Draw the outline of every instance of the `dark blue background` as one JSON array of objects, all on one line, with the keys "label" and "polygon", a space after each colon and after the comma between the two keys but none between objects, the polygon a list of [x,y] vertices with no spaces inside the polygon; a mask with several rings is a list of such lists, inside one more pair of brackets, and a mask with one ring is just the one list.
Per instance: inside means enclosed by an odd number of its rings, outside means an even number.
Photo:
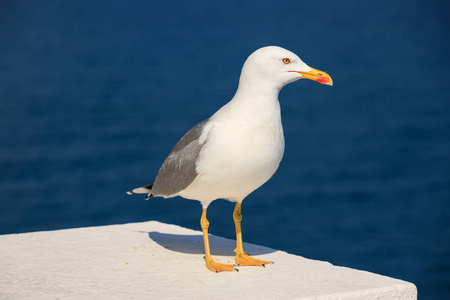
[{"label": "dark blue background", "polygon": [[[127,189],[152,182],[161,164],[172,147],[187,130],[216,111],[233,96],[242,64],[250,53],[262,46],[279,45],[295,52],[309,65],[328,72],[335,82],[332,88],[309,81],[300,81],[287,86],[280,95],[286,139],[286,155],[276,176],[243,202],[243,241],[261,244],[311,258],[379,273],[413,282],[418,286],[420,299],[443,299],[450,294],[450,106],[449,88],[450,46],[449,2],[423,0],[407,1],[224,1],[220,3],[197,1],[78,1],[2,1],[0,12],[0,234],[154,220],[199,229],[200,203],[179,198],[166,200],[157,198],[145,203],[142,197],[125,195]],[[217,200],[209,208],[210,232],[234,239],[233,203]]]}]

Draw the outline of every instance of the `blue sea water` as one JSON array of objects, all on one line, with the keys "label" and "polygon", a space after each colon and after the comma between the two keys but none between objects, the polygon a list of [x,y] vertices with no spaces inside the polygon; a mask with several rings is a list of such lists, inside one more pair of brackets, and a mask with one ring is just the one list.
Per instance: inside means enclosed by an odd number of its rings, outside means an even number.
[{"label": "blue sea water", "polygon": [[[334,80],[333,88],[302,80],[286,86],[280,95],[286,142],[285,157],[275,177],[243,202],[243,240],[336,264],[366,270],[410,281],[417,285],[420,299],[444,299],[450,297],[450,111],[450,5],[445,1],[293,1],[96,1],[74,1],[11,1],[0,4],[0,234],[155,220],[198,229],[201,206],[195,201],[155,198],[146,202],[140,196],[130,197],[125,194],[128,189],[152,182],[167,154],[182,135],[194,125],[210,116],[233,96],[242,64],[250,53],[262,46],[279,45],[295,52],[310,66],[328,72]],[[234,239],[233,203],[216,200],[208,210],[211,233]]]}]

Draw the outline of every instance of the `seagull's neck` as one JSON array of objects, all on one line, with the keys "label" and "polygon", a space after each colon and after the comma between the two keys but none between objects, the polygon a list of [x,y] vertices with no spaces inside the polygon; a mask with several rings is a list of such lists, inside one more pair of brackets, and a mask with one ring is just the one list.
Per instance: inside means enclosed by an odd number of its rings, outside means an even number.
[{"label": "seagull's neck", "polygon": [[278,101],[278,96],[282,86],[276,84],[272,81],[254,77],[248,76],[243,72],[241,75],[238,88],[235,95],[234,99],[242,99],[239,101],[262,101],[267,102]]},{"label": "seagull's neck", "polygon": [[278,96],[280,91],[279,89],[266,86],[242,85],[240,84],[232,101],[249,102],[255,105],[270,105],[274,102],[278,102]]},{"label": "seagull's neck", "polygon": [[271,126],[277,124],[276,126],[281,126],[281,120],[280,105],[278,100],[278,96],[280,89],[274,88],[270,88],[266,85],[253,85],[243,84],[240,81],[240,84],[233,99],[216,114],[216,117],[220,117],[225,115],[232,116],[236,120],[240,119],[245,121],[245,123],[251,123],[266,124],[267,126]]}]

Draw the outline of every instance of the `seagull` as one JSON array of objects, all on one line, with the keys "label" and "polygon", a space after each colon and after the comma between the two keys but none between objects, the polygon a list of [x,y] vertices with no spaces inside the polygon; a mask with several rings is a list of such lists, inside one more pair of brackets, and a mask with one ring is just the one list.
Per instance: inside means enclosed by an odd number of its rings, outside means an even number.
[{"label": "seagull", "polygon": [[242,69],[237,90],[233,98],[209,118],[198,124],[186,133],[171,151],[157,174],[154,183],[127,191],[128,194],[147,194],[146,199],[157,196],[167,198],[178,196],[188,199],[200,201],[203,209],[200,221],[204,239],[206,267],[213,272],[238,271],[234,265],[215,262],[211,257],[208,236],[209,221],[206,216],[208,205],[216,199],[225,199],[236,203],[233,213],[236,232],[235,266],[264,266],[274,262],[257,259],[246,254],[243,248],[241,228],[241,204],[247,196],[274,176],[283,157],[285,145],[278,94],[285,85],[300,79],[309,79],[325,85],[332,85],[332,79],[327,73],[311,68],[292,52],[278,46],[267,46],[259,49],[252,53],[245,62]]}]

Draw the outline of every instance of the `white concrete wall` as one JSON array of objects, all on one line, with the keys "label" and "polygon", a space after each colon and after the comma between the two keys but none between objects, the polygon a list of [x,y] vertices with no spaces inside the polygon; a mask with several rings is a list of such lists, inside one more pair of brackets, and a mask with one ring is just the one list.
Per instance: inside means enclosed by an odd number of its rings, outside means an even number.
[{"label": "white concrete wall", "polygon": [[[258,245],[244,244],[246,251],[261,259],[274,261],[275,265],[269,265],[265,268],[253,267],[240,267],[238,273],[211,273],[204,265],[202,232],[152,221],[150,222],[21,234],[6,235],[0,236],[0,299],[359,299],[417,299],[417,288],[411,283],[363,271],[334,266],[327,262],[315,261]],[[210,240],[213,257],[222,262],[233,263],[234,241],[210,235]]]}]

